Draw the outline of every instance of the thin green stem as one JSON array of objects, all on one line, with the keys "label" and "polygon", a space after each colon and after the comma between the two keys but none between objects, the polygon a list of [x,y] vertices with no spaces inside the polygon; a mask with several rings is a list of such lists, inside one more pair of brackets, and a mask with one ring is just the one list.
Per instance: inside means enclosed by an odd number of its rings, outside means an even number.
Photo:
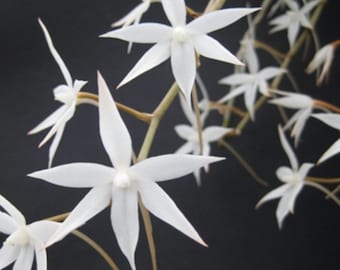
[{"label": "thin green stem", "polygon": [[240,163],[249,174],[259,183],[265,186],[268,186],[268,183],[260,177],[257,174],[254,170],[244,158],[240,155],[236,149],[226,142],[222,140],[220,142],[221,145],[231,152],[234,156]]}]

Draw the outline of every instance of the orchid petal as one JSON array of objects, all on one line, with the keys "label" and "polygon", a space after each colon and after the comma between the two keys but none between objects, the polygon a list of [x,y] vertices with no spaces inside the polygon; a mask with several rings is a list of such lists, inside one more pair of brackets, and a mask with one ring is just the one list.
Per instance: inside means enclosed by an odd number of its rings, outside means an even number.
[{"label": "orchid petal", "polygon": [[283,148],[286,153],[289,160],[291,166],[294,171],[297,171],[298,169],[298,162],[295,154],[288,142],[280,125],[278,128],[280,141]]},{"label": "orchid petal", "polygon": [[11,203],[4,197],[1,194],[0,197],[0,205],[14,220],[17,224],[17,225],[21,226],[26,225],[26,221],[25,218],[21,212]]},{"label": "orchid petal", "polygon": [[205,247],[206,245],[197,232],[181,212],[173,201],[157,184],[149,181],[144,181],[139,183],[139,190],[143,204],[151,213],[157,217],[175,228],[181,232],[194,240]]},{"label": "orchid petal", "polygon": [[49,149],[49,156],[48,167],[49,169],[52,165],[53,160],[57,149],[61,140],[65,126],[65,124],[61,126],[57,130],[52,142]]},{"label": "orchid petal", "polygon": [[295,145],[295,147],[297,147],[300,137],[308,119],[312,112],[312,108],[311,107],[301,110],[300,113],[299,118],[297,119],[291,134],[295,137],[294,143]]},{"label": "orchid petal", "polygon": [[115,167],[128,167],[130,164],[132,156],[132,145],[131,138],[126,126],[121,117],[116,106],[114,101],[106,84],[100,73],[98,71],[98,80],[99,102],[99,118],[100,134],[104,147],[106,151],[109,156],[112,163]]},{"label": "orchid petal", "polygon": [[295,42],[297,36],[299,31],[300,27],[299,21],[293,21],[295,22],[291,22],[288,29],[288,39],[290,46],[291,48]]},{"label": "orchid petal", "polygon": [[270,100],[269,103],[279,105],[287,108],[294,109],[299,109],[312,106],[313,104],[313,100],[309,96],[300,94],[289,93],[289,96],[287,92],[287,96],[273,99]]},{"label": "orchid petal", "polygon": [[33,263],[34,255],[34,251],[32,246],[31,245],[27,245],[21,247],[19,255],[17,258],[15,264],[14,262],[13,270],[31,270],[32,265]]},{"label": "orchid petal", "polygon": [[257,93],[256,89],[256,85],[249,85],[251,86],[247,88],[249,89],[246,89],[244,96],[245,105],[249,113],[252,120],[256,119],[255,118],[255,111],[254,106],[256,98],[256,93]]},{"label": "orchid petal", "polygon": [[221,79],[219,81],[220,84],[233,85],[243,84],[248,83],[253,80],[253,75],[244,73],[236,73]]},{"label": "orchid petal", "polygon": [[[134,165],[130,168],[131,172],[137,180],[146,181],[164,181],[173,179],[181,177],[191,173],[196,170],[210,163],[216,162],[224,159],[225,158],[213,157],[206,157],[193,155],[171,154],[148,158],[148,159],[141,161]],[[156,169],[161,168],[163,169]]]},{"label": "orchid petal", "polygon": [[68,105],[63,105],[51,114],[44,120],[39,124],[27,133],[30,135],[37,133],[41,131],[54,125],[55,125],[58,120],[65,112],[68,108]]},{"label": "orchid petal", "polygon": [[70,120],[74,114],[75,110],[75,104],[70,105],[72,106],[68,106],[67,110],[65,110],[64,114],[59,117],[55,124],[49,131],[42,141],[40,142],[39,147],[41,147],[56,133],[59,128],[62,128],[62,130],[65,126],[66,122]]},{"label": "orchid petal", "polygon": [[65,236],[85,223],[100,212],[106,207],[108,206],[111,198],[111,185],[101,185],[95,187],[91,189],[72,211],[57,230],[50,238],[47,242],[45,246],[50,246],[64,238]]},{"label": "orchid petal", "polygon": [[288,207],[290,212],[293,213],[294,213],[294,208],[295,202],[304,185],[304,183],[302,182],[295,184],[289,193],[289,194],[285,195],[288,197]]},{"label": "orchid petal", "polygon": [[111,216],[111,220],[112,226],[118,242],[119,246],[123,253],[127,258],[129,262],[132,269],[136,269],[134,256],[137,244],[139,233],[138,205],[137,194],[136,190],[132,189],[113,189],[112,195]]},{"label": "orchid petal", "polygon": [[35,246],[35,250],[36,266],[37,270],[47,270],[47,257],[46,250],[42,243],[36,243]]},{"label": "orchid petal", "polygon": [[322,155],[318,161],[319,164],[323,162],[332,157],[340,152],[340,139],[339,139],[329,147],[326,152]]},{"label": "orchid petal", "polygon": [[282,196],[290,189],[290,185],[288,184],[284,184],[266,194],[265,196],[261,198],[261,200],[257,203],[256,208],[260,207],[263,203],[271,200],[276,199]]},{"label": "orchid petal", "polygon": [[276,171],[276,175],[279,180],[285,183],[293,183],[291,182],[296,181],[296,174],[295,170],[294,173],[291,168],[284,166],[280,166]]},{"label": "orchid petal", "polygon": [[315,165],[311,163],[303,163],[301,167],[299,168],[298,172],[298,176],[300,181],[303,182],[311,168]]},{"label": "orchid petal", "polygon": [[197,37],[194,39],[194,46],[197,52],[201,55],[208,58],[238,65],[244,65],[240,60],[228,50],[224,47],[216,40],[206,35],[202,35]]},{"label": "orchid petal", "polygon": [[[286,194],[283,195],[278,204],[276,212],[276,216],[278,223],[280,229],[282,229],[283,222],[285,218],[289,213],[290,212],[290,208],[291,200],[293,199],[295,203],[295,198],[293,197],[291,197],[290,190],[289,190],[288,190]],[[293,187],[289,186],[289,189],[290,189]]]},{"label": "orchid petal", "polygon": [[119,87],[123,85],[142,74],[147,71],[162,63],[170,57],[170,46],[168,42],[164,42],[162,43],[158,43],[156,44],[147,51],[139,60],[132,69],[125,77],[120,83],[118,86]]},{"label": "orchid petal", "polygon": [[205,141],[210,142],[216,141],[225,135],[233,130],[232,128],[228,128],[216,126],[212,126],[204,129],[203,134]]},{"label": "orchid petal", "polygon": [[272,78],[280,74],[287,72],[285,69],[273,67],[267,67],[258,72],[260,76],[263,80],[267,80]]},{"label": "orchid petal", "polygon": [[12,234],[17,228],[18,230],[18,225],[12,217],[5,213],[1,212],[0,213],[0,232],[8,235]]},{"label": "orchid petal", "polygon": [[75,80],[74,85],[72,89],[73,89],[75,93],[77,93],[89,82],[87,81],[79,80]]},{"label": "orchid petal", "polygon": [[243,17],[258,10],[258,8],[231,8],[229,9],[225,9],[211,12],[197,18],[191,22],[187,25],[188,29],[192,30],[199,33],[204,34],[212,32],[225,27],[233,23]]},{"label": "orchid petal", "polygon": [[184,144],[179,148],[175,151],[175,154],[188,154],[193,152],[193,147],[194,149],[193,142],[187,142]]},{"label": "orchid petal", "polygon": [[149,8],[150,4],[148,1],[143,1],[143,2],[139,4],[132,10],[126,15],[117,21],[111,24],[112,27],[125,26],[132,24],[133,21],[137,19],[135,18],[141,17],[143,13],[145,13],[148,8]]},{"label": "orchid petal", "polygon": [[175,126],[175,130],[178,136],[185,140],[188,140],[194,136],[198,132],[191,127],[187,125],[181,124]]},{"label": "orchid petal", "polygon": [[242,85],[238,87],[233,89],[226,95],[219,100],[218,101],[219,103],[223,103],[243,93],[247,91],[248,87],[248,85]]},{"label": "orchid petal", "polygon": [[173,31],[171,27],[161,24],[157,23],[144,23],[140,24],[129,26],[108,32],[99,36],[102,38],[112,38],[119,39],[131,42],[144,43],[155,43],[170,39]]},{"label": "orchid petal", "polygon": [[46,27],[40,19],[38,19],[38,21],[42,29],[46,40],[50,51],[52,55],[57,63],[63,75],[66,82],[69,87],[72,87],[72,78],[64,62],[55,48],[53,44],[52,40],[48,31]]},{"label": "orchid petal", "polygon": [[103,165],[92,163],[69,163],[71,164],[62,165],[58,166],[48,169],[37,171],[30,174],[28,176],[40,179],[45,181],[59,186],[79,188],[93,187],[97,185],[101,185],[106,184],[112,182],[114,175],[114,169]]},{"label": "orchid petal", "polygon": [[195,52],[193,47],[191,43],[181,43],[173,42],[171,48],[171,61],[172,71],[176,81],[185,97],[186,101],[190,104],[192,88],[194,84],[196,72],[196,61]]},{"label": "orchid petal", "polygon": [[186,10],[185,1],[183,0],[162,0],[161,2],[165,13],[170,22],[174,27],[178,26],[182,26],[185,25],[186,21]]},{"label": "orchid petal", "polygon": [[311,116],[323,122],[327,125],[335,129],[340,130],[340,114],[330,113],[316,113],[318,114],[314,114]]},{"label": "orchid petal", "polygon": [[44,244],[56,231],[61,225],[61,223],[47,220],[40,220],[42,221],[37,221],[32,223],[28,225],[29,231],[31,232],[32,236],[35,240]]},{"label": "orchid petal", "polygon": [[19,255],[20,251],[20,247],[18,246],[16,246],[4,244],[0,250],[0,269],[2,269],[9,265],[15,261]]}]

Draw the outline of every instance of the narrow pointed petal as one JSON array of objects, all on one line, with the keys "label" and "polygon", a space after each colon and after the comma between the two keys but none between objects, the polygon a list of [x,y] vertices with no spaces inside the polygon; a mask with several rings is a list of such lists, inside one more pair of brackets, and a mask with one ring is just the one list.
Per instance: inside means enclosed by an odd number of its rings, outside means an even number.
[{"label": "narrow pointed petal", "polygon": [[289,160],[291,166],[294,171],[297,171],[298,169],[298,162],[295,154],[288,142],[280,125],[278,128],[278,129],[280,141],[283,148],[286,153]]},{"label": "narrow pointed petal", "polygon": [[253,76],[249,74],[243,73],[236,73],[234,74],[233,74],[224,78],[220,79],[218,83],[222,84],[231,85],[235,85],[249,83],[253,80]]},{"label": "narrow pointed petal", "polygon": [[0,231],[1,233],[9,235],[13,233],[19,226],[13,218],[7,214],[2,212],[0,212]]},{"label": "narrow pointed petal", "polygon": [[130,168],[130,172],[134,175],[135,179],[143,181],[164,181],[173,179],[181,177],[191,173],[199,168],[211,163],[223,160],[225,158],[213,157],[207,157],[192,155],[170,154],[168,155],[163,155],[149,158],[140,162],[136,164]]},{"label": "narrow pointed petal", "polygon": [[74,114],[75,110],[75,104],[70,105],[72,106],[68,106],[67,110],[65,110],[64,114],[60,116],[56,123],[49,131],[42,141],[40,142],[39,147],[41,147],[56,133],[59,128],[64,128],[66,123],[66,122],[70,120]]},{"label": "narrow pointed petal", "polygon": [[252,120],[256,119],[255,118],[255,107],[254,109],[256,97],[257,92],[256,89],[256,85],[250,85],[250,86],[245,92],[244,97],[245,105],[249,113]]},{"label": "narrow pointed petal", "polygon": [[[276,212],[276,217],[278,222],[279,228],[280,229],[282,229],[284,218],[289,214],[290,210],[290,206],[291,194],[290,195],[291,190],[290,190],[285,194],[283,195],[278,204],[278,206]],[[291,186],[290,189],[292,188]]]},{"label": "narrow pointed petal", "polygon": [[189,29],[199,33],[205,34],[225,27],[233,23],[243,17],[258,10],[258,8],[232,8],[228,9],[225,9],[212,12],[203,15],[190,22],[187,26]]},{"label": "narrow pointed petal", "polygon": [[52,55],[57,63],[63,75],[66,82],[69,87],[72,87],[72,78],[64,62],[55,48],[53,44],[52,40],[48,31],[46,27],[40,19],[38,19],[38,21],[42,29],[46,40],[50,51]]},{"label": "narrow pointed petal", "polygon": [[25,217],[23,215],[17,208],[4,197],[1,194],[0,197],[0,205],[14,220],[19,226],[25,225],[26,223]]},{"label": "narrow pointed petal", "polygon": [[20,251],[20,248],[17,246],[8,245],[6,244],[5,246],[4,244],[0,250],[0,269],[2,269],[9,265],[15,261],[19,255]]},{"label": "narrow pointed petal", "polygon": [[99,36],[102,38],[112,38],[119,39],[131,42],[142,43],[155,43],[170,39],[173,30],[169,26],[157,23],[144,23],[140,24],[129,26],[108,32]]},{"label": "narrow pointed petal", "polygon": [[240,60],[228,50],[224,47],[216,40],[206,35],[202,35],[197,37],[194,39],[194,46],[197,52],[201,55],[208,58],[225,62],[237,65],[244,65]]},{"label": "narrow pointed petal", "polygon": [[72,89],[77,93],[89,82],[87,81],[79,80],[75,80],[74,85]]},{"label": "narrow pointed petal", "polygon": [[139,190],[143,204],[151,213],[157,217],[175,228],[200,244],[206,246],[205,242],[201,238],[197,232],[194,228],[189,222],[178,208],[172,199],[155,183],[148,181],[144,181],[139,183]]},{"label": "narrow pointed petal", "polygon": [[186,21],[186,10],[185,1],[183,0],[162,0],[161,2],[165,13],[170,22],[174,27],[178,26],[182,26],[185,25]]},{"label": "narrow pointed petal", "polygon": [[94,187],[88,193],[78,204],[72,211],[62,224],[46,243],[46,246],[50,246],[64,238],[67,235],[85,223],[100,212],[109,205],[111,198],[111,185],[102,185]]},{"label": "narrow pointed petal", "polygon": [[133,189],[115,189],[114,187],[112,194],[111,217],[111,223],[119,245],[123,253],[127,258],[129,262],[132,269],[136,269],[134,256],[138,240],[139,232],[138,204],[137,195],[137,191]]},{"label": "narrow pointed petal", "polygon": [[286,69],[279,68],[273,67],[269,67],[262,69],[259,73],[260,77],[265,80],[268,80],[280,74],[287,72]]},{"label": "narrow pointed petal", "polygon": [[180,124],[175,126],[175,131],[179,137],[180,137],[185,140],[189,140],[190,138],[194,137],[197,132],[190,126],[184,124]]},{"label": "narrow pointed petal", "polygon": [[257,203],[256,208],[260,207],[262,204],[266,202],[271,200],[276,199],[283,196],[290,188],[290,185],[288,184],[284,184],[266,194],[265,196],[261,198],[261,200]]},{"label": "narrow pointed petal", "polygon": [[33,264],[34,254],[34,250],[32,246],[28,245],[21,247],[19,255],[14,264],[13,269],[14,270],[31,270],[32,264]]},{"label": "narrow pointed petal", "polygon": [[287,108],[294,109],[299,109],[303,108],[310,107],[313,105],[313,99],[306,95],[290,93],[286,96],[285,97],[275,98],[268,101],[269,103],[279,105]]},{"label": "narrow pointed petal", "polygon": [[185,97],[186,100],[190,105],[192,88],[194,84],[196,72],[196,61],[195,52],[193,47],[191,43],[186,42],[182,43],[173,42],[171,49],[171,63],[172,71],[176,81]]},{"label": "narrow pointed petal", "polygon": [[125,77],[120,83],[117,88],[120,87],[135,78],[147,71],[162,63],[170,57],[170,46],[168,42],[161,42],[163,43],[158,43],[156,44],[147,51],[140,59],[132,69]]},{"label": "narrow pointed petal", "polygon": [[203,136],[207,142],[212,142],[217,140],[220,139],[220,138],[233,130],[232,128],[228,128],[216,126],[212,126],[204,129],[203,134]]},{"label": "narrow pointed petal", "polygon": [[220,103],[224,103],[229,100],[247,91],[248,87],[248,85],[242,85],[238,87],[233,89],[226,95],[219,100],[217,101]]},{"label": "narrow pointed petal", "polygon": [[316,113],[318,114],[314,114],[311,116],[323,122],[329,126],[338,130],[340,130],[340,114],[330,113]]},{"label": "narrow pointed petal", "polygon": [[27,175],[30,177],[37,178],[56,185],[67,187],[81,188],[92,187],[109,183],[111,183],[114,176],[114,169],[103,165],[92,163],[69,163],[71,164],[62,165],[58,166],[48,169],[37,171]]},{"label": "narrow pointed petal", "polygon": [[302,182],[294,185],[289,193],[289,194],[286,195],[288,200],[288,207],[290,212],[293,213],[294,213],[294,208],[295,202],[304,185],[304,183]]},{"label": "narrow pointed petal", "polygon": [[132,154],[132,145],[131,138],[126,126],[121,117],[116,106],[114,101],[106,84],[100,73],[98,71],[98,80],[99,102],[99,117],[100,135],[105,149],[114,167],[127,167],[130,165]]},{"label": "narrow pointed petal", "polygon": [[318,161],[318,165],[319,164],[323,162],[332,157],[340,152],[340,139],[339,139],[329,147],[326,152],[322,155]]},{"label": "narrow pointed petal", "polygon": [[49,151],[49,156],[48,167],[49,169],[52,165],[53,160],[57,149],[61,140],[65,126],[65,124],[64,124],[57,130],[55,135],[50,146]]},{"label": "narrow pointed petal", "polygon": [[300,167],[298,172],[298,176],[301,182],[303,182],[306,177],[308,173],[314,165],[313,163],[303,163],[301,167]]},{"label": "narrow pointed petal", "polygon": [[310,11],[320,3],[320,0],[316,0],[312,1],[304,5],[302,9],[302,12],[305,14],[309,13]]},{"label": "narrow pointed petal", "polygon": [[276,175],[279,180],[285,183],[290,183],[294,181],[296,181],[296,171],[293,172],[291,168],[284,166],[280,166],[276,171]]},{"label": "narrow pointed petal", "polygon": [[67,105],[63,105],[55,111],[39,124],[27,133],[30,135],[37,133],[41,131],[54,125],[55,125],[58,120],[65,112],[68,108],[68,106]]},{"label": "narrow pointed petal", "polygon": [[46,250],[43,245],[42,243],[36,243],[35,246],[35,250],[36,266],[37,270],[47,270],[47,257]]},{"label": "narrow pointed petal", "polygon": [[62,223],[50,221],[48,220],[40,220],[42,221],[37,221],[32,223],[28,225],[29,231],[30,231],[32,236],[35,240],[44,244],[46,243],[49,238],[53,235],[61,225]]},{"label": "narrow pointed petal", "polygon": [[308,119],[312,112],[312,108],[310,107],[302,110],[300,110],[300,113],[293,128],[291,135],[294,137],[295,137],[294,144],[296,148],[297,146],[299,141],[303,130],[305,126]]},{"label": "narrow pointed petal", "polygon": [[133,23],[134,20],[136,20],[136,18],[141,17],[143,13],[145,13],[148,8],[149,8],[150,4],[149,2],[145,1],[139,4],[134,8],[126,15],[117,21],[111,24],[112,27],[127,26]]},{"label": "narrow pointed petal", "polygon": [[291,23],[288,29],[288,40],[291,48],[294,44],[297,36],[300,29],[300,25],[298,21],[296,21]]},{"label": "narrow pointed petal", "polygon": [[187,154],[192,153],[194,148],[193,143],[194,142],[187,142],[184,144],[179,148],[175,151],[175,154]]},{"label": "narrow pointed petal", "polygon": [[193,172],[196,182],[199,187],[202,185],[201,174],[201,170],[200,169]]}]

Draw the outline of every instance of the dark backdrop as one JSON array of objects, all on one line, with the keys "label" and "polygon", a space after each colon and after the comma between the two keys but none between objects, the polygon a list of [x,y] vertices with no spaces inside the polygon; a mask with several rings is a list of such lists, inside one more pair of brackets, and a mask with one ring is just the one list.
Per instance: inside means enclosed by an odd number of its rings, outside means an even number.
[{"label": "dark backdrop", "polygon": [[[53,100],[52,88],[65,82],[48,48],[36,18],[41,17],[49,30],[56,46],[74,78],[90,81],[84,90],[96,93],[96,71],[100,70],[113,92],[116,100],[141,110],[151,112],[173,81],[168,62],[142,76],[115,92],[114,88],[149,46],[134,45],[131,55],[126,55],[127,43],[115,40],[98,39],[98,35],[109,31],[111,23],[128,12],[139,1],[127,0],[116,1],[110,0],[89,1],[85,0],[60,1],[42,0],[2,0],[0,11],[0,83],[0,121],[1,125],[0,144],[1,193],[23,212],[29,222],[71,210],[88,190],[70,189],[50,185],[44,182],[28,178],[25,174],[47,167],[48,144],[39,150],[37,146],[44,135],[27,136],[26,133],[60,105]],[[291,270],[300,269],[338,269],[340,251],[339,208],[319,191],[306,187],[296,201],[295,214],[287,217],[282,231],[278,229],[275,217],[277,201],[266,204],[259,210],[254,209],[256,202],[267,192],[280,184],[275,177],[275,171],[278,166],[289,165],[277,139],[277,123],[280,119],[275,108],[268,106],[256,114],[257,121],[248,125],[243,135],[230,141],[256,170],[258,174],[270,183],[269,187],[262,186],[252,179],[229,152],[217,146],[213,147],[213,154],[226,156],[227,160],[211,166],[210,175],[203,175],[203,185],[198,189],[192,176],[162,184],[167,193],[171,196],[208,244],[210,248],[203,248],[157,219],[153,217],[154,233],[160,270],[175,269],[236,269],[240,270],[261,269]],[[78,161],[87,161],[110,164],[98,136],[97,110],[90,106],[79,106],[73,120],[68,123],[54,161],[55,165]],[[70,236],[48,250],[49,269],[110,269],[97,254],[75,237]],[[315,162],[327,147],[338,138],[338,133],[313,120],[309,120],[297,153],[300,162]],[[104,211],[82,228],[108,251],[122,269],[129,269],[127,262],[119,250],[109,222],[109,211]],[[173,125],[186,122],[177,101],[164,118],[152,149],[152,155],[174,152],[183,142],[174,134]],[[303,92],[336,103],[339,99],[338,75],[339,64],[334,64],[331,78],[328,84],[320,89],[314,87],[314,76],[304,76],[303,71],[308,62],[300,56],[293,68]],[[203,59],[200,72],[214,100],[221,97],[226,89],[216,84],[217,80],[233,71],[230,65]],[[321,44],[340,37],[336,23],[340,9],[337,1],[329,1],[318,26]],[[213,35],[233,51],[237,51],[239,39],[247,26],[244,20]],[[134,141],[134,147],[138,151],[147,126],[127,115],[123,114]],[[136,254],[137,269],[150,269],[150,261],[143,228]],[[339,158],[335,158],[310,172],[314,175],[339,177]],[[165,19],[159,4],[150,11],[143,20],[150,21],[154,16],[159,22]],[[284,32],[270,36],[270,40],[285,49]],[[204,5],[203,1],[187,1],[195,8],[200,9]],[[229,6],[244,6],[244,1],[228,1]],[[219,123],[218,114],[213,114],[208,123]],[[268,38],[265,32],[259,32],[259,38]],[[260,1],[250,1],[254,7]]]}]

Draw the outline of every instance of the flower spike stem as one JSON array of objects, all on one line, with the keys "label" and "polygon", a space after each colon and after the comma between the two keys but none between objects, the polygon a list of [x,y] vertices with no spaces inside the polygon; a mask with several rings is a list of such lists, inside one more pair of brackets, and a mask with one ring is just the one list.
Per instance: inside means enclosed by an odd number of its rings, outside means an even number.
[{"label": "flower spike stem", "polygon": [[139,195],[138,197],[138,201],[142,216],[144,223],[146,234],[150,252],[152,264],[152,269],[154,270],[158,270],[157,263],[156,249],[153,236],[153,232],[150,214],[141,201],[141,199]]},{"label": "flower spike stem", "polygon": [[202,129],[202,125],[201,121],[200,112],[198,101],[197,89],[195,85],[194,85],[192,93],[192,97],[194,108],[194,109],[196,120],[198,135],[199,142],[199,146],[200,156],[203,152],[203,144]]},{"label": "flower spike stem", "polygon": [[142,146],[138,156],[137,161],[140,161],[144,159],[148,156],[154,137],[160,122],[166,112],[172,103],[179,92],[179,88],[177,84],[178,83],[173,83],[173,84],[166,95],[157,107],[152,114],[152,118],[147,132]]},{"label": "flower spike stem", "polygon": [[[119,110],[129,114],[142,121],[149,123],[151,122],[152,115],[151,115],[147,113],[141,112],[134,109],[118,102],[114,102]],[[78,98],[78,102],[79,104],[84,103],[91,104],[97,106],[98,106],[98,96],[95,94],[87,92],[79,92],[77,98]]]},{"label": "flower spike stem", "polygon": [[[310,30],[306,29],[300,36],[299,38],[294,45],[287,54],[280,67],[280,68],[287,69],[293,58],[299,50],[303,45],[309,34]],[[327,0],[322,0],[324,1],[321,1],[316,9],[313,14],[311,20],[312,25],[315,25],[321,14],[324,7],[327,2]],[[240,133],[244,128],[250,120],[250,116],[248,112],[244,118],[240,121],[236,128]],[[270,87],[272,89],[277,89],[281,82],[283,77],[283,74],[279,74],[273,81]],[[256,111],[265,104],[267,100],[267,96],[263,96],[258,99],[258,100],[255,105],[255,111]]]},{"label": "flower spike stem", "polygon": [[85,234],[79,231],[80,230],[76,230],[71,233],[77,237],[82,240],[94,249],[108,264],[111,268],[113,270],[119,270],[118,266],[116,264],[113,260],[103,248],[97,243]]},{"label": "flower spike stem", "polygon": [[223,140],[220,140],[220,145],[224,147],[234,155],[234,156],[240,163],[249,174],[259,183],[264,186],[268,186],[268,183],[260,177],[257,174],[254,170],[247,162],[237,151],[237,150],[228,143]]},{"label": "flower spike stem", "polygon": [[314,106],[320,108],[324,108],[328,110],[333,111],[335,113],[340,113],[340,108],[334,105],[329,103],[322,100],[314,99],[313,102],[314,102]]},{"label": "flower spike stem", "polygon": [[261,41],[257,40],[255,40],[254,46],[257,48],[262,49],[271,55],[275,58],[280,59],[280,60],[285,58],[286,55],[283,53],[279,51],[267,44]]},{"label": "flower spike stem", "polygon": [[340,184],[340,179],[339,177],[335,178],[327,178],[311,177],[307,177],[306,180],[312,182],[320,183],[325,184]]},{"label": "flower spike stem", "polygon": [[71,212],[67,212],[57,215],[56,215],[45,219],[48,220],[58,222],[64,221],[70,213]]}]

